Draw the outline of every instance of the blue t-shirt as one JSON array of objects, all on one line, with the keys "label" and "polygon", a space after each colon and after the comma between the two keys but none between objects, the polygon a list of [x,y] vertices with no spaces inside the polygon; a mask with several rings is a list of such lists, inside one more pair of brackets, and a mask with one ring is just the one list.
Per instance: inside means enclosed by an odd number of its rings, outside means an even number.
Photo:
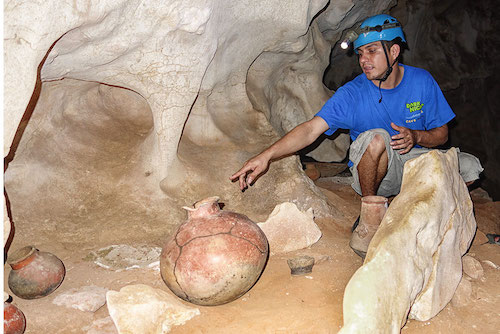
[{"label": "blue t-shirt", "polygon": [[376,128],[381,128],[387,130],[391,136],[399,133],[391,127],[391,122],[404,127],[415,130],[428,130],[442,126],[455,117],[440,88],[429,72],[423,69],[400,64],[404,69],[404,75],[398,86],[392,89],[381,89],[382,100],[379,104],[380,94],[378,86],[369,81],[364,73],[339,88],[316,115],[324,119],[330,128],[324,134],[331,135],[338,129],[349,129],[351,138],[353,142],[361,132]]}]

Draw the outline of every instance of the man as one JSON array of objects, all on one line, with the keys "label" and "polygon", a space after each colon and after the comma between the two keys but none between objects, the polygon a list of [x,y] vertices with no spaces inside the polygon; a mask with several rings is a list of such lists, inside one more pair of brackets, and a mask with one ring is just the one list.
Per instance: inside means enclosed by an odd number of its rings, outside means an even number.
[{"label": "man", "polygon": [[[398,194],[400,190],[404,163],[409,160],[427,152],[432,148],[446,143],[448,139],[448,128],[447,123],[455,117],[436,82],[427,71],[401,64],[397,62],[403,46],[406,42],[400,23],[389,15],[381,14],[366,19],[360,27],[359,35],[354,42],[354,48],[363,73],[337,90],[316,115],[312,119],[297,126],[282,138],[258,155],[247,161],[241,169],[229,178],[234,181],[238,179],[242,191],[267,169],[270,161],[298,151],[314,142],[323,133],[330,135],[339,128],[349,129],[352,142],[349,153],[349,166],[354,178],[352,188],[364,198],[376,195],[386,197]],[[376,228],[369,228],[373,222],[363,218],[363,200],[361,214],[353,227],[353,234],[350,245],[356,253],[363,257]],[[478,159],[471,155],[459,152],[460,172],[465,182],[469,184],[479,178],[479,174],[483,169]],[[381,217],[375,223],[376,227],[380,224]]]}]

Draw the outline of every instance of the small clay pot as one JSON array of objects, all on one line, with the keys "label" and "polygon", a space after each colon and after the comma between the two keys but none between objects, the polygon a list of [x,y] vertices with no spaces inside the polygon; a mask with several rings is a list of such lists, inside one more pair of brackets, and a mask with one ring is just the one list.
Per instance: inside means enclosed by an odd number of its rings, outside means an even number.
[{"label": "small clay pot", "polygon": [[8,280],[8,284],[11,291],[17,296],[24,299],[34,299],[43,297],[48,295],[56,289],[63,281],[65,274],[65,267],[61,260],[51,253],[45,252],[41,252],[33,246],[27,246],[18,250],[8,257],[7,261],[12,268]]},{"label": "small clay pot", "polygon": [[24,333],[26,326],[26,320],[23,312],[14,305],[8,302],[4,302],[4,334],[20,334]]}]

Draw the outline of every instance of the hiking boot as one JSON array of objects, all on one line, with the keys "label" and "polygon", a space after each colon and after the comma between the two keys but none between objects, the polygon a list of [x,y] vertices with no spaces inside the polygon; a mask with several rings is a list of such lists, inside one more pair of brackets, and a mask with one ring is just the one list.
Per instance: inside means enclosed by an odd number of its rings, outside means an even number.
[{"label": "hiking boot", "polygon": [[361,211],[360,216],[353,227],[353,231],[349,245],[353,250],[357,254],[364,259],[371,240],[378,228],[388,207],[388,199],[381,196],[366,196],[361,198]]}]

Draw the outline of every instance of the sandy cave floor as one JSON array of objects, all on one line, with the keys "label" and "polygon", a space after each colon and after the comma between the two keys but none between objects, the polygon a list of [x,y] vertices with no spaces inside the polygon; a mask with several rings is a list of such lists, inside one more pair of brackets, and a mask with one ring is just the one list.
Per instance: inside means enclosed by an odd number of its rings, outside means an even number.
[{"label": "sandy cave floor", "polygon": [[[201,313],[183,325],[171,329],[172,334],[200,333],[336,333],[342,324],[342,301],[344,289],[351,276],[362,264],[361,259],[351,251],[348,245],[351,225],[359,212],[360,199],[345,181],[345,177],[319,178],[316,182],[337,208],[342,208],[346,221],[316,221],[324,234],[319,242],[308,249],[271,257],[261,278],[251,290],[236,301],[216,307],[198,307]],[[27,321],[26,333],[82,333],[105,334],[117,333],[111,320],[106,305],[92,313],[53,304],[53,300],[60,294],[74,288],[93,285],[117,291],[126,285],[142,283],[171,293],[161,279],[158,268],[147,268],[117,271],[106,269],[95,264],[89,257],[89,253],[100,248],[94,244],[60,243],[61,236],[69,232],[40,223],[39,229],[52,229],[52,240],[42,233],[17,233],[10,248],[10,252],[31,243],[41,250],[52,252],[63,260],[67,271],[65,279],[61,286],[49,296],[35,300],[24,300],[14,296],[13,301],[25,314]],[[483,263],[484,277],[479,280],[472,280],[473,300],[463,307],[455,307],[450,304],[434,318],[426,322],[409,320],[401,333],[497,333],[500,326],[500,271]],[[500,233],[500,202],[492,202],[483,196],[481,191],[472,191],[478,228],[485,233]],[[486,238],[479,230],[470,251],[478,261],[488,260],[500,266],[500,245],[483,244]],[[299,254],[313,255],[317,262],[311,274],[304,276],[291,276],[286,260]],[[7,285],[7,278],[11,268],[4,265],[4,290],[12,295]],[[89,221],[87,229],[99,231],[102,227]],[[125,234],[116,237],[126,244],[131,239]],[[23,231],[23,226],[17,226],[17,231]],[[156,240],[152,246],[159,246]]]}]

